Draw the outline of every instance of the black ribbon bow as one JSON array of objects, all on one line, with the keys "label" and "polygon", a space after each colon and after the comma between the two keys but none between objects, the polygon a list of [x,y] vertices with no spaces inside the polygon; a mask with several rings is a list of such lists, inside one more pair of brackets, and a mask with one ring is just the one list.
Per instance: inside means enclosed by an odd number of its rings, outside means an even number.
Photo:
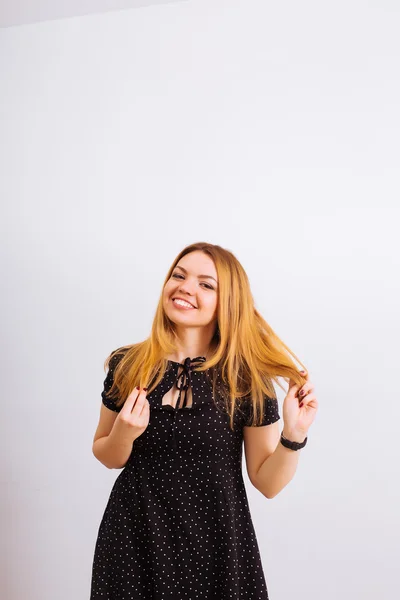
[{"label": "black ribbon bow", "polygon": [[[185,408],[187,405],[187,393],[190,386],[191,388],[192,378],[192,368],[198,364],[206,361],[206,357],[200,356],[192,359],[188,356],[184,361],[184,363],[179,365],[182,369],[176,378],[174,383],[179,390],[180,390],[177,402],[176,403],[174,413],[174,418],[176,414],[176,410],[179,408],[181,397],[182,391],[184,391],[184,395],[182,408]],[[172,432],[173,444],[176,449],[177,446],[175,436],[175,418],[172,427]]]},{"label": "black ribbon bow", "polygon": [[192,359],[189,357],[186,358],[181,366],[182,370],[178,375],[175,381],[175,385],[180,391],[178,399],[175,408],[179,407],[182,389],[184,392],[184,398],[182,408],[186,407],[187,403],[187,391],[191,385],[192,381],[192,370],[196,363],[201,363],[206,361],[205,357],[200,356]]}]

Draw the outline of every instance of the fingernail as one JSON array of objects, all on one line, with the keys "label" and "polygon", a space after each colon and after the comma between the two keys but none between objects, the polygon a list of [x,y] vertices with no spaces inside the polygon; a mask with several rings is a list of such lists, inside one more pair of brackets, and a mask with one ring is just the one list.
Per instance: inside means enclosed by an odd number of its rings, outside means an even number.
[{"label": "fingernail", "polygon": [[147,391],[149,389],[147,388],[143,388],[144,391]]},{"label": "fingernail", "polygon": [[138,386],[135,388],[140,391],[140,387]]},{"label": "fingernail", "polygon": [[300,371],[301,374],[305,374],[305,371],[303,370]]},{"label": "fingernail", "polygon": [[302,401],[299,405],[301,408],[303,406],[303,402]]},{"label": "fingernail", "polygon": [[299,396],[303,396],[305,393],[304,389],[303,391],[302,389],[299,394],[301,395]]}]

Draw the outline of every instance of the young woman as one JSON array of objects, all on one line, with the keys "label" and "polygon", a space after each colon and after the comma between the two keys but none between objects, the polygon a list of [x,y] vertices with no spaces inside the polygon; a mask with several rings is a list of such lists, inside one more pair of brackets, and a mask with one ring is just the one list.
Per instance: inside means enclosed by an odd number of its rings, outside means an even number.
[{"label": "young woman", "polygon": [[[104,383],[100,420],[94,437],[93,454],[108,468],[124,468],[116,479],[100,525],[94,554],[90,600],[268,600],[268,593],[242,475],[242,446],[244,441],[246,466],[250,481],[266,498],[273,498],[294,477],[299,457],[299,450],[306,444],[308,430],[316,415],[317,403],[312,384],[305,371],[299,371],[289,355],[290,351],[256,310],[245,271],[233,254],[220,246],[207,243],[196,243],[185,248],[174,261],[166,277],[149,338],[142,342],[118,348],[107,358],[109,369]],[[278,404],[272,380],[279,385],[278,376],[290,384],[283,405],[283,431],[280,437]]]}]

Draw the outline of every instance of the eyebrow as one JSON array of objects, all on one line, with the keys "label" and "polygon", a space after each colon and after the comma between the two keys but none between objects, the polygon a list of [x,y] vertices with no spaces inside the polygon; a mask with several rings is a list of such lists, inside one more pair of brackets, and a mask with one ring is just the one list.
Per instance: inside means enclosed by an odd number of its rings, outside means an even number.
[{"label": "eyebrow", "polygon": [[[198,278],[202,278],[213,279],[217,284],[217,280],[213,277],[208,275],[198,275]],[[188,271],[185,268],[178,265],[174,268],[178,268],[185,272],[187,274]]]}]

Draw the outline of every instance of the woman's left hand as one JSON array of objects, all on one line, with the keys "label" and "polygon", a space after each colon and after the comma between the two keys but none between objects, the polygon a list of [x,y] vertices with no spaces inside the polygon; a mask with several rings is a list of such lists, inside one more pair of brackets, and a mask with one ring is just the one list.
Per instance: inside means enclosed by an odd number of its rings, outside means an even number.
[{"label": "woman's left hand", "polygon": [[[283,436],[292,441],[302,442],[307,435],[309,429],[315,418],[318,407],[318,402],[314,393],[314,385],[309,379],[309,373],[303,374],[307,381],[302,387],[296,385],[292,379],[289,380],[289,388],[283,404],[283,419],[284,421]],[[304,391],[303,395],[300,391]]]}]

